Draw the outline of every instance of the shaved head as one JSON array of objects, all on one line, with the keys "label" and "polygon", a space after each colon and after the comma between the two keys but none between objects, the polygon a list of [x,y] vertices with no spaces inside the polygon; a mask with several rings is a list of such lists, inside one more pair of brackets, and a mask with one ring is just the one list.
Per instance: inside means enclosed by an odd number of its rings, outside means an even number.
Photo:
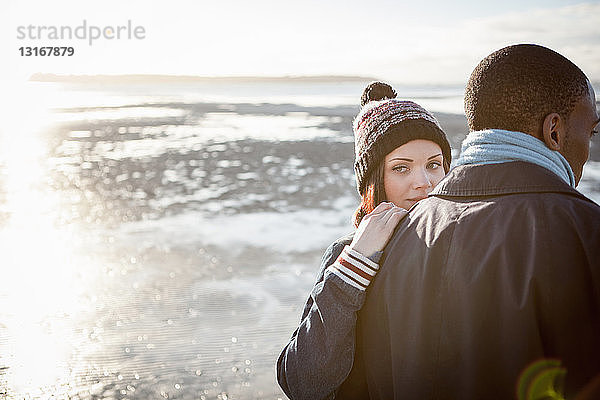
[{"label": "shaved head", "polygon": [[482,60],[473,72],[466,87],[464,103],[468,124],[471,131],[487,129],[501,129],[524,132],[539,137],[541,133],[541,127],[546,115],[555,112],[567,119],[580,98],[589,95],[588,81],[585,75],[576,65],[560,54],[543,46],[528,44],[520,44],[503,48],[491,54]]}]

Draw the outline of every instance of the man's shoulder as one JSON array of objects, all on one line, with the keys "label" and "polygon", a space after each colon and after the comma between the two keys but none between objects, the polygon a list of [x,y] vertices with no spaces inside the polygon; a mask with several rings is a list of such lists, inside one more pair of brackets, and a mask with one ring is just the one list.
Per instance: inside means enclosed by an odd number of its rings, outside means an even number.
[{"label": "man's shoulder", "polygon": [[522,193],[465,199],[454,197],[434,197],[423,201],[412,209],[408,217],[396,232],[396,236],[403,236],[399,242],[412,238],[425,241],[429,246],[440,240],[450,239],[456,229],[479,232],[482,226],[497,229],[518,229],[520,225],[524,230],[544,227],[548,231],[578,232],[592,240],[600,240],[600,206],[584,196],[549,192],[551,193]]},{"label": "man's shoulder", "polygon": [[[576,194],[549,192],[551,193],[539,193],[521,194],[515,195],[518,200],[517,204],[521,204],[530,209],[532,214],[552,212],[556,217],[583,218],[590,218],[596,221],[600,216],[600,206],[579,192]],[[506,196],[497,203],[505,208],[512,206],[512,196]]]},{"label": "man's shoulder", "polygon": [[507,195],[532,194],[532,195],[553,193],[565,195],[563,199],[576,198],[595,204],[583,194],[569,185],[557,175],[544,167],[527,162],[518,161],[505,163],[482,165],[463,165],[453,168],[444,179],[436,187],[429,195],[435,196],[462,199],[466,200],[499,197]]}]

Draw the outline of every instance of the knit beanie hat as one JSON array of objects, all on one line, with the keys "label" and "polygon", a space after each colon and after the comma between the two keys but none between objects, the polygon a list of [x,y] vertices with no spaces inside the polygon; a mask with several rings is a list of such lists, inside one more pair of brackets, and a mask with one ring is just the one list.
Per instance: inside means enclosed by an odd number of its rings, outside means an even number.
[{"label": "knit beanie hat", "polygon": [[369,176],[385,158],[385,156],[398,147],[413,140],[420,139],[433,141],[440,146],[445,162],[450,163],[451,157],[450,146],[446,136],[435,117],[419,105],[411,101],[403,101],[395,99],[397,94],[391,86],[382,82],[373,82],[366,87],[361,98],[361,109],[354,121],[353,126],[355,138],[355,160],[354,167],[356,175],[358,192],[363,196]]}]

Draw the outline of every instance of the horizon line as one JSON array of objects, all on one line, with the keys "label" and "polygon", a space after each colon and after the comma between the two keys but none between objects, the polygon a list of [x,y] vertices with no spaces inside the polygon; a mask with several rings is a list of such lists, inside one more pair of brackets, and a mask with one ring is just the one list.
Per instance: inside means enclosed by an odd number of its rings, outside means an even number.
[{"label": "horizon line", "polygon": [[126,82],[137,81],[139,82],[152,80],[157,81],[260,81],[284,81],[288,80],[307,81],[375,81],[380,79],[366,76],[348,75],[275,75],[271,76],[249,75],[237,75],[223,76],[189,75],[159,74],[68,74],[46,73],[33,73],[28,79],[28,81],[46,82],[80,82],[105,81]]}]

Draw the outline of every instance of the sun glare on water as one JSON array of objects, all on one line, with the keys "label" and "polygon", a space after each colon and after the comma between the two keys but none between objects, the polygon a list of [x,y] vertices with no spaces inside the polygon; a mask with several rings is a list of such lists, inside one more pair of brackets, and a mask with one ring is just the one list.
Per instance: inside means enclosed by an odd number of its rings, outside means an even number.
[{"label": "sun glare on water", "polygon": [[39,391],[67,381],[69,377],[68,362],[74,344],[66,322],[73,318],[84,305],[80,299],[85,290],[82,265],[73,250],[77,242],[77,233],[74,226],[57,226],[58,196],[44,186],[45,173],[44,158],[46,150],[41,134],[50,117],[46,105],[50,98],[30,87],[24,87],[11,93],[22,93],[17,99],[1,137],[0,160],[0,191],[4,197],[0,205],[0,251],[1,257],[0,322],[0,365],[4,371],[9,395],[13,392],[35,394]]}]

